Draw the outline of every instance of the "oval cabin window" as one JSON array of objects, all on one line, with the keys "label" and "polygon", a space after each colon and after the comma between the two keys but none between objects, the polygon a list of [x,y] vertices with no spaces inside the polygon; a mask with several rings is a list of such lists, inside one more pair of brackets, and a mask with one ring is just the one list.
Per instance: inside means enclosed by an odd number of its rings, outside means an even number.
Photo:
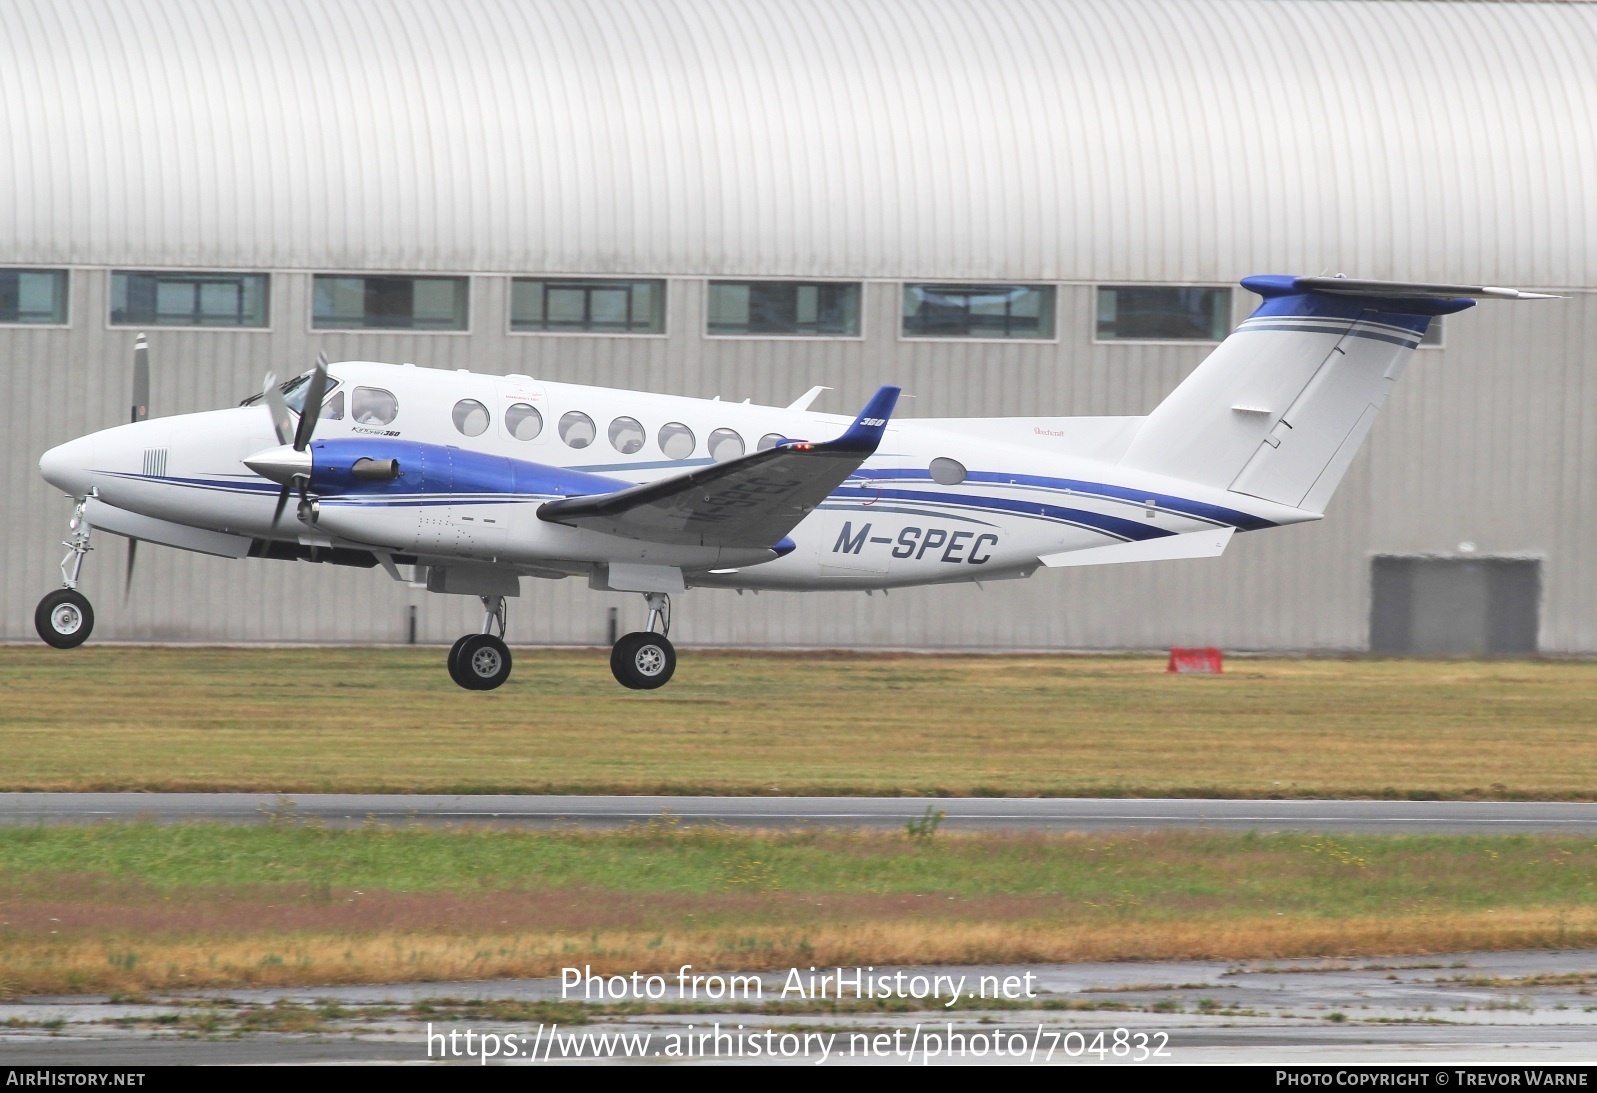
[{"label": "oval cabin window", "polygon": [[929,466],[930,475],[935,482],[944,485],[956,485],[962,483],[967,478],[967,471],[963,464],[950,458],[940,457],[932,460]]},{"label": "oval cabin window", "polygon": [[736,431],[726,428],[720,428],[713,431],[708,438],[707,445],[710,456],[716,462],[724,462],[744,455],[745,448],[743,439]]},{"label": "oval cabin window", "polygon": [[562,416],[559,423],[559,436],[569,446],[576,449],[584,448],[590,445],[596,437],[596,428],[592,419],[584,413],[577,411],[570,411]]},{"label": "oval cabin window", "polygon": [[609,438],[613,447],[622,454],[628,455],[636,453],[643,447],[646,440],[646,433],[643,426],[635,419],[623,416],[615,419],[609,427]]},{"label": "oval cabin window", "polygon": [[516,403],[506,409],[504,419],[505,428],[515,440],[530,441],[540,436],[543,426],[542,414],[533,406],[523,403]]},{"label": "oval cabin window", "polygon": [[696,445],[695,435],[689,427],[682,423],[672,422],[661,427],[658,438],[661,451],[669,458],[675,460],[685,460],[692,455]]},{"label": "oval cabin window", "polygon": [[452,413],[452,419],[457,430],[467,437],[475,437],[485,433],[489,424],[489,411],[482,403],[471,399],[462,399],[455,404]]}]

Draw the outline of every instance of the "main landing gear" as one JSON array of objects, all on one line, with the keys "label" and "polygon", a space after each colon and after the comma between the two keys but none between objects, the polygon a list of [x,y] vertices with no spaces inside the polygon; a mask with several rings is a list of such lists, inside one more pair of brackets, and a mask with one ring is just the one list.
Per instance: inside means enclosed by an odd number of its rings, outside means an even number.
[{"label": "main landing gear", "polygon": [[[612,647],[611,670],[618,682],[632,690],[649,690],[661,687],[671,679],[676,666],[676,653],[668,637],[671,613],[669,597],[663,593],[645,593],[649,611],[646,631],[625,634]],[[506,629],[506,603],[502,596],[481,596],[485,609],[482,632],[463,636],[455,642],[448,655],[448,672],[456,684],[469,690],[492,690],[503,684],[510,676],[512,664],[511,654],[503,639]]]},{"label": "main landing gear", "polygon": [[451,677],[462,688],[474,690],[492,690],[503,684],[510,676],[512,665],[511,653],[503,639],[506,629],[506,604],[503,596],[483,596],[485,613],[481,633],[464,635],[453,644],[448,656],[448,670]]},{"label": "main landing gear", "polygon": [[65,649],[76,647],[86,641],[92,632],[94,621],[94,612],[87,598],[77,591],[77,584],[84,558],[91,549],[90,538],[92,529],[84,517],[85,500],[79,499],[69,524],[70,538],[62,543],[68,550],[60,565],[64,586],[44,596],[36,608],[35,625],[39,636],[48,644],[56,648]]},{"label": "main landing gear", "polygon": [[616,641],[611,652],[611,670],[618,682],[631,689],[648,690],[663,686],[672,677],[676,664],[676,653],[668,638],[671,611],[669,597],[662,592],[644,593],[649,612],[645,631],[626,634]]}]

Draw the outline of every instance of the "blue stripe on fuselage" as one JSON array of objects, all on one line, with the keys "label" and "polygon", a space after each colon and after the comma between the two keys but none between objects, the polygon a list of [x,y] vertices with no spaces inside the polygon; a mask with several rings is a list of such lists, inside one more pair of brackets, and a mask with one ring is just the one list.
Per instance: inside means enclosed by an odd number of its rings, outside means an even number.
[{"label": "blue stripe on fuselage", "polygon": [[1113,535],[1123,540],[1143,540],[1171,536],[1174,532],[1135,521],[1086,510],[1050,505],[1038,502],[980,495],[964,495],[936,492],[861,487],[850,489],[845,487],[833,492],[832,497],[879,497],[904,501],[918,501],[988,511],[1003,512],[1061,522]]},{"label": "blue stripe on fuselage", "polygon": [[[1206,520],[1222,525],[1234,526],[1243,531],[1260,530],[1276,526],[1274,522],[1242,511],[1159,493],[1090,481],[998,472],[971,471],[967,473],[967,481],[992,484],[1034,487],[1146,505],[1151,500],[1156,509]],[[891,469],[879,471],[861,471],[862,478],[932,481],[929,471],[916,469]]]}]

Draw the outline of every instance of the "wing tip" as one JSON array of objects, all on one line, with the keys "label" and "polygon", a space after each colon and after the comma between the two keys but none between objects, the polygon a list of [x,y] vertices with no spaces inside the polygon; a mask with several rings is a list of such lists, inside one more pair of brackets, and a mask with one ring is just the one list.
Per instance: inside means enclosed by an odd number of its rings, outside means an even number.
[{"label": "wing tip", "polygon": [[885,385],[878,389],[847,430],[835,440],[825,446],[829,449],[838,450],[874,452],[881,440],[901,393],[901,387]]}]

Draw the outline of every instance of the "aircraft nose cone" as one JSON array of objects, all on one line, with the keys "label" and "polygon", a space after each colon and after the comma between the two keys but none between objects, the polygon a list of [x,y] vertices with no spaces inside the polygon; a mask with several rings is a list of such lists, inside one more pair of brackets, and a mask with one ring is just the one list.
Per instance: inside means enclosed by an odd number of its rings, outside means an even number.
[{"label": "aircraft nose cone", "polygon": [[262,451],[243,460],[244,465],[263,477],[281,484],[288,484],[296,476],[310,476],[313,469],[313,458],[309,450],[297,451],[291,446],[285,445]]},{"label": "aircraft nose cone", "polygon": [[54,447],[45,452],[39,462],[40,473],[47,482],[71,496],[80,497],[86,496],[90,489],[90,473],[93,460],[93,443],[91,437],[83,437]]}]

